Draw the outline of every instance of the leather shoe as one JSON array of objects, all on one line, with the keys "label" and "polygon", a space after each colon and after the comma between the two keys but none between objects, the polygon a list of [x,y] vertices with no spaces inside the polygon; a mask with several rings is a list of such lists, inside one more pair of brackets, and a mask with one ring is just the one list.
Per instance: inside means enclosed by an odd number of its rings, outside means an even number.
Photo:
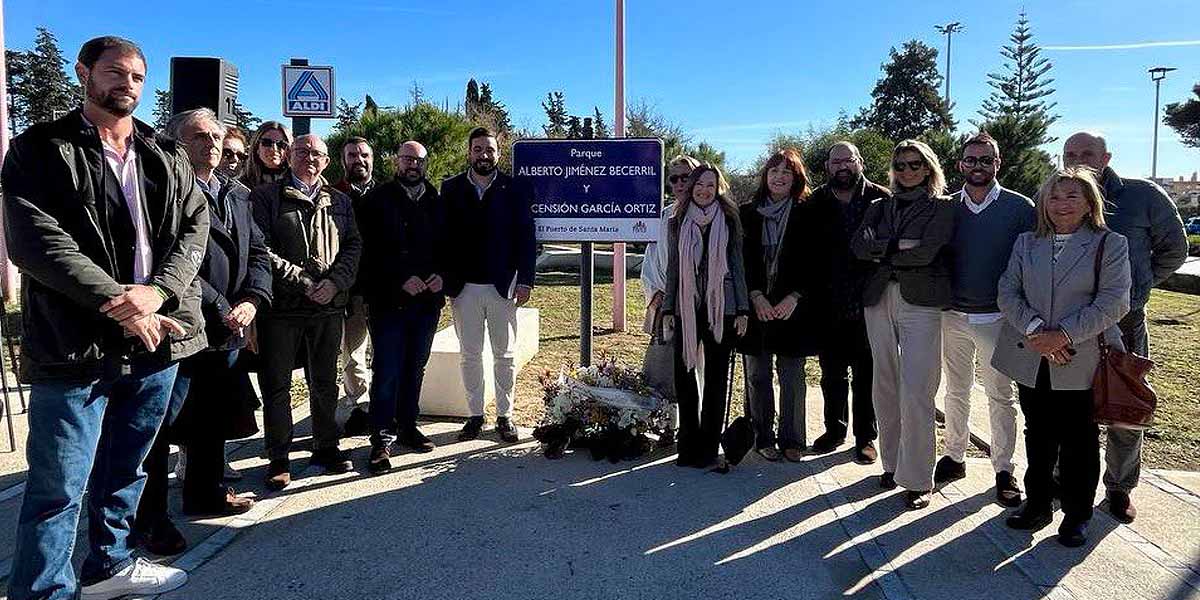
[{"label": "leather shoe", "polygon": [[1003,506],[1013,508],[1018,507],[1022,501],[1022,492],[1012,474],[1006,471],[1002,471],[996,474],[996,493],[997,501]]},{"label": "leather shoe", "polygon": [[243,514],[252,509],[255,503],[254,499],[238,497],[232,488],[227,488],[224,497],[216,503],[208,504],[191,504],[184,502],[183,513],[190,516],[227,516]]},{"label": "leather shoe", "polygon": [[1087,535],[1088,521],[1084,520],[1082,521],[1069,518],[1066,518],[1060,526],[1059,531],[1058,540],[1063,546],[1073,548],[1083,546],[1087,541]]},{"label": "leather shoe", "polygon": [[139,532],[139,545],[147,551],[160,556],[171,556],[179,554],[187,549],[187,541],[169,518],[164,518],[148,528]]},{"label": "leather shoe", "polygon": [[894,473],[884,472],[879,479],[879,486],[886,490],[893,490],[898,486],[896,485]]},{"label": "leather shoe", "polygon": [[836,450],[845,440],[845,436],[838,436],[827,431],[817,438],[811,446],[811,450],[817,454],[827,454]]},{"label": "leather shoe", "polygon": [[1037,531],[1046,527],[1052,522],[1052,516],[1051,511],[1047,508],[1032,507],[1027,502],[1026,505],[1008,517],[1005,522],[1008,527],[1016,530],[1033,531]]},{"label": "leather shoe", "polygon": [[519,437],[518,430],[508,417],[498,417],[496,425],[496,429],[502,441],[506,443],[514,443],[519,441]]},{"label": "leather shoe", "polygon": [[944,456],[937,462],[934,473],[934,480],[935,484],[942,484],[965,478],[966,475],[965,464],[954,460],[948,456]]},{"label": "leather shoe", "polygon": [[1132,504],[1129,494],[1121,491],[1112,490],[1107,493],[1108,511],[1118,522],[1125,524],[1130,524],[1135,520],[1137,513],[1136,509]]},{"label": "leather shoe", "polygon": [[353,469],[353,465],[347,453],[335,447],[317,449],[311,456],[310,463],[322,467],[327,474],[340,474],[348,472]]},{"label": "leather shoe", "polygon": [[783,456],[787,461],[795,463],[802,462],[804,454],[804,448],[800,447],[790,447],[784,449]]},{"label": "leather shoe", "polygon": [[432,452],[435,448],[434,443],[414,426],[403,430],[399,432],[398,439],[399,444],[410,449],[415,452],[422,453]]},{"label": "leather shoe", "polygon": [[867,442],[856,446],[854,453],[854,461],[858,464],[865,465],[874,464],[878,458],[878,454],[873,442]]},{"label": "leather shoe", "polygon": [[477,439],[484,425],[484,417],[480,416],[473,416],[468,418],[457,437],[458,441],[468,441]]},{"label": "leather shoe", "polygon": [[780,461],[782,457],[780,452],[777,448],[770,446],[767,446],[756,449],[756,452],[764,459],[770,462],[776,462]]},{"label": "leather shoe", "polygon": [[368,472],[373,475],[377,475],[385,473],[391,469],[390,456],[390,451],[386,445],[381,444],[372,447],[370,453],[368,461]]},{"label": "leather shoe", "polygon": [[266,480],[265,484],[267,489],[271,491],[278,491],[283,489],[290,484],[291,480],[288,461],[286,459],[278,461],[271,461],[268,467]]},{"label": "leather shoe", "polygon": [[908,509],[913,510],[923,509],[929,506],[931,499],[931,491],[906,491],[905,504]]}]

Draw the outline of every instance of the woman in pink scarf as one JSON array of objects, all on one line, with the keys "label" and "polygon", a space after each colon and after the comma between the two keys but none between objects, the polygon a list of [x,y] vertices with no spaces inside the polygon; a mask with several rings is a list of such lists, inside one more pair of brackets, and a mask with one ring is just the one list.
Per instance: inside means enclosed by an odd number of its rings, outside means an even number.
[{"label": "woman in pink scarf", "polygon": [[[750,309],[742,256],[742,234],[736,204],[728,197],[728,186],[721,172],[710,163],[693,169],[686,198],[677,204],[669,228],[668,286],[663,306],[664,326],[673,332],[676,348],[675,384],[680,416],[677,465],[706,468],[716,463],[726,406],[727,372],[736,340],[746,333]],[[695,369],[702,351],[704,355],[704,395],[702,404],[697,387]]]}]

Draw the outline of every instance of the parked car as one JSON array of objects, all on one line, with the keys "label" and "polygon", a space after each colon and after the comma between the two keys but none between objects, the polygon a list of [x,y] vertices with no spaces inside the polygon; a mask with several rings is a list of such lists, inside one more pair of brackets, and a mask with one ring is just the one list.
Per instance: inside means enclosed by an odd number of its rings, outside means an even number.
[{"label": "parked car", "polygon": [[1193,217],[1188,219],[1185,226],[1186,230],[1189,235],[1200,235],[1200,217]]}]

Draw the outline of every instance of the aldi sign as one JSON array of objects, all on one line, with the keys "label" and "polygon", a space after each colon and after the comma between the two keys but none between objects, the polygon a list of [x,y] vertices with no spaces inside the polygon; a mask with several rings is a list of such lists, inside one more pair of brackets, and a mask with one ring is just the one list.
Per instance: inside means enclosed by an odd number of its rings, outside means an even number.
[{"label": "aldi sign", "polygon": [[283,65],[282,70],[283,115],[287,117],[301,117],[334,118],[336,114],[336,96],[334,90],[334,79],[333,68],[329,66],[305,66]]}]

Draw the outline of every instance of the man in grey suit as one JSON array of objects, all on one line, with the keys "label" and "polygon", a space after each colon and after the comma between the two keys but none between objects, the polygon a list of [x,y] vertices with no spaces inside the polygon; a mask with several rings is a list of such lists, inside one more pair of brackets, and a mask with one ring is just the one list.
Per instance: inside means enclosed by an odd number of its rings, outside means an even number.
[{"label": "man in grey suit", "polygon": [[[1119,177],[1109,165],[1111,157],[1103,137],[1096,133],[1080,132],[1069,137],[1065,142],[1063,156],[1066,166],[1085,165],[1098,171],[1106,201],[1106,218],[1109,228],[1127,238],[1132,272],[1131,309],[1119,324],[1125,347],[1138,355],[1149,356],[1145,309],[1152,288],[1173,274],[1185,261],[1188,251],[1187,237],[1178,210],[1164,191],[1155,183],[1145,180]],[[1104,477],[1109,512],[1120,522],[1131,523],[1136,516],[1136,510],[1129,499],[1140,478],[1142,431],[1109,428],[1106,449],[1107,468]]]}]

